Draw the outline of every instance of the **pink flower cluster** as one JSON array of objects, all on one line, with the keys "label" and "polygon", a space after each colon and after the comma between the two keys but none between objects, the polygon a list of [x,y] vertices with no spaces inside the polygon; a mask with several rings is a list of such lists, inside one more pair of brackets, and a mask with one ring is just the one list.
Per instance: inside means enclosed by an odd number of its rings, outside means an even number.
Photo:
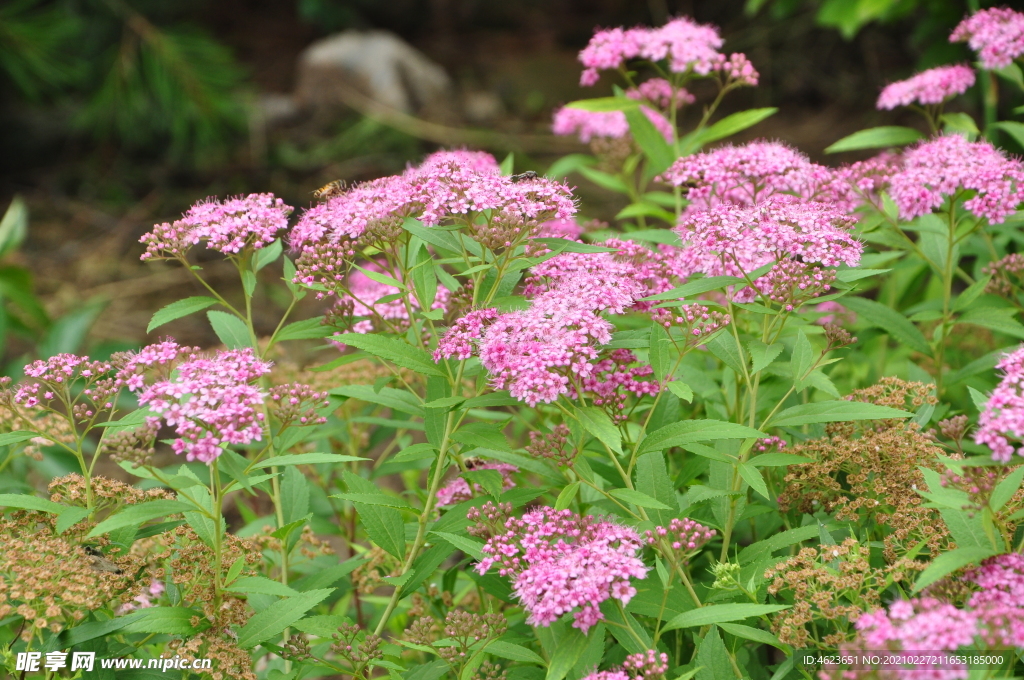
[{"label": "pink flower cluster", "polygon": [[[637,396],[646,394],[653,395],[660,391],[661,386],[656,380],[642,380],[653,375],[653,370],[650,365],[631,366],[637,362],[637,357],[628,349],[617,349],[610,352],[607,358],[597,361],[590,375],[580,380],[580,390],[589,396],[592,404],[611,412],[613,421],[617,423],[623,422],[628,418],[625,412],[627,396],[631,394]],[[571,399],[579,396],[574,386],[569,393]]]},{"label": "pink flower cluster", "polygon": [[659,526],[645,532],[645,537],[648,544],[654,546],[664,539],[674,553],[670,558],[680,558],[699,549],[716,535],[716,531],[688,518],[671,520],[669,527]]},{"label": "pink flower cluster", "polygon": [[[66,353],[55,355],[47,359],[35,361],[25,367],[24,372],[27,377],[33,378],[36,382],[21,383],[15,393],[14,401],[32,409],[43,401],[49,402],[63,397],[77,380],[82,379],[88,384],[107,375],[113,368],[111,364],[106,362],[95,362],[86,357]],[[86,396],[92,396],[90,388],[86,388]],[[110,404],[106,402],[105,407],[109,408]]]},{"label": "pink flower cluster", "polygon": [[152,231],[139,239],[148,247],[141,260],[182,257],[193,246],[205,240],[208,248],[230,255],[236,254],[247,248],[260,249],[272,243],[280,232],[287,228],[288,217],[294,209],[272,194],[251,194],[245,197],[237,197],[219,201],[208,200],[192,206],[181,219],[174,222],[155,225]]},{"label": "pink flower cluster", "polygon": [[904,219],[911,219],[931,212],[940,207],[947,198],[961,189],[972,190],[977,194],[964,202],[964,207],[978,217],[987,219],[992,224],[1000,223],[1024,201],[1024,165],[1019,160],[1007,158],[1003,153],[984,141],[970,142],[956,133],[925,141],[906,153],[903,168],[891,177],[890,193]]},{"label": "pink flower cluster", "polygon": [[985,69],[994,70],[1008,66],[1012,61],[1024,53],[1024,14],[1007,8],[990,8],[981,10],[966,18],[955,28],[950,37],[950,42],[960,42],[967,41],[971,49],[978,53],[979,60]]},{"label": "pink flower cluster", "polygon": [[291,231],[290,245],[300,253],[296,283],[326,285],[330,295],[346,275],[345,262],[353,257],[360,238],[375,243],[393,241],[405,217],[415,217],[430,227],[446,221],[465,222],[475,238],[474,229],[492,238],[496,230],[508,235],[506,246],[534,234],[539,223],[552,219],[569,219],[576,211],[572,194],[566,185],[542,178],[514,180],[501,174],[493,157],[479,152],[456,151],[433,153],[418,167],[409,169],[404,173],[367,182],[306,211]]},{"label": "pink flower cluster", "polygon": [[[554,113],[552,131],[556,135],[568,136],[575,135],[583,142],[589,142],[595,138],[604,138],[619,139],[629,134],[629,126],[625,113],[621,111],[595,112],[563,106]],[[641,106],[640,109],[667,141],[671,141],[673,137],[672,125],[663,115],[646,106]]]},{"label": "pink flower cluster", "polygon": [[[889,650],[911,654],[928,651],[954,651],[964,647],[976,649],[1004,649],[1024,646],[1024,555],[1010,553],[988,559],[979,567],[968,571],[962,579],[978,588],[962,609],[933,597],[926,597],[896,601],[887,608],[865,614],[855,623],[859,633],[857,647],[868,650]],[[939,680],[968,678],[967,668],[957,665],[930,667],[915,664],[905,670],[892,670],[885,676],[900,680],[919,680],[923,678]],[[855,671],[847,671],[841,677],[852,680],[861,676]]]},{"label": "pink flower cluster", "polygon": [[618,69],[631,59],[643,59],[655,62],[666,60],[672,73],[694,73],[705,77],[713,71],[720,71],[727,76],[745,84],[756,85],[759,76],[743,55],[737,54],[727,57],[718,51],[724,42],[715,27],[698,24],[687,17],[679,17],[658,28],[639,27],[630,29],[617,28],[597,31],[578,56],[585,69],[581,76],[581,85],[592,86],[599,80],[601,70]]},{"label": "pink flower cluster", "polygon": [[[464,477],[455,477],[437,492],[437,507],[444,507],[450,506],[472,498],[477,495],[486,493],[479,484],[473,482],[472,491],[469,483]],[[512,474],[519,472],[519,468],[515,465],[493,462],[474,465],[473,470],[495,470],[501,474],[503,490],[508,490],[515,487],[515,482],[511,479]]]},{"label": "pink flower cluster", "polygon": [[197,460],[210,463],[222,453],[222,444],[245,444],[261,440],[265,418],[262,408],[265,395],[253,382],[270,371],[270,363],[258,359],[251,348],[219,351],[210,357],[193,355],[178,365],[174,376],[146,387],[139,397],[139,402],[161,416],[168,425],[175,427],[179,437],[171,445],[176,454],[185,453],[188,461]]},{"label": "pink flower cluster", "polygon": [[[345,319],[358,318],[351,328],[351,332],[362,333],[393,329],[403,330],[408,327],[409,310],[419,311],[419,303],[415,297],[401,291],[397,287],[371,279],[367,274],[357,270],[350,273],[347,279],[345,288],[337,292],[338,300],[332,313]],[[445,286],[439,286],[431,309],[446,309],[451,294]],[[370,271],[381,272],[383,268],[373,262],[363,267]],[[401,297],[381,302],[378,301],[401,293]]]},{"label": "pink flower cluster", "polygon": [[547,507],[528,512],[521,518],[508,518],[504,527],[506,531],[490,538],[482,549],[486,556],[475,569],[482,575],[497,563],[499,575],[512,577],[514,592],[527,612],[530,625],[547,626],[578,607],[573,626],[584,632],[604,618],[598,606],[611,597],[626,605],[637,592],[630,582],[631,578],[645,579],[648,570],[638,556],[643,542],[633,529],[591,516],[582,517],[568,510],[557,511]]},{"label": "pink flower cluster", "polygon": [[123,605],[118,609],[118,614],[123,615],[131,611],[153,607],[158,605],[152,598],[157,598],[165,592],[165,587],[164,582],[158,579],[152,579],[148,587],[130,602]]},{"label": "pink flower cluster", "polygon": [[[828,204],[812,202],[801,203],[784,196],[774,196],[753,207],[724,204],[683,216],[676,230],[684,242],[689,244],[683,254],[692,269],[710,276],[727,275],[740,276],[772,262],[796,262],[803,266],[817,264],[827,267],[835,267],[843,263],[853,267],[859,262],[864,246],[850,234],[855,222],[853,218]],[[799,280],[793,280],[794,273],[789,264],[783,264],[786,285],[800,290],[822,285],[814,267],[808,267]],[[780,275],[770,273],[754,282],[758,289],[774,289],[781,282]],[[740,301],[753,299],[754,292],[748,289],[739,296]]]},{"label": "pink flower cluster", "polygon": [[1003,358],[996,366],[1004,373],[1001,380],[992,393],[979,417],[979,426],[974,436],[975,443],[989,447],[995,460],[1009,462],[1014,452],[1024,457],[1024,446],[1016,449],[1010,440],[1019,441],[1024,439],[1024,346]]},{"label": "pink flower cluster", "polygon": [[455,356],[464,360],[477,352],[496,389],[508,389],[512,396],[534,406],[541,401],[550,403],[565,393],[575,397],[577,387],[594,391],[595,397],[608,406],[622,403],[625,389],[639,395],[657,392],[657,384],[637,379],[649,374],[648,370],[626,368],[622,363],[626,355],[615,355],[607,362],[598,362],[599,346],[610,342],[612,326],[601,314],[621,314],[630,308],[648,310],[652,303],[638,302],[639,298],[670,289],[669,259],[632,242],[610,240],[604,245],[619,249],[616,253],[564,253],[534,267],[524,292],[532,298],[530,308],[501,314],[492,309],[474,311],[457,321],[440,341],[434,356],[435,360]]},{"label": "pink flower cluster", "polygon": [[837,177],[848,184],[858,193],[869,200],[876,200],[879,193],[888,188],[892,176],[901,170],[903,166],[903,155],[898,152],[888,150],[871,158],[843,166],[835,170]]},{"label": "pink flower cluster", "polygon": [[705,152],[679,158],[659,179],[674,186],[686,187],[684,195],[692,204],[689,211],[727,203],[744,206],[752,206],[773,194],[790,194],[806,201],[835,202],[850,211],[858,205],[847,183],[839,178],[834,170],[811,162],[807,156],[784,144],[775,142],[757,141],[739,146],[727,145]]},{"label": "pink flower cluster", "polygon": [[914,103],[926,106],[941,104],[954,96],[962,94],[975,83],[975,74],[973,69],[965,65],[952,65],[928,69],[908,79],[889,84],[881,92],[876,105],[878,109],[891,110],[901,106],[908,106]]},{"label": "pink flower cluster", "polygon": [[653,650],[629,655],[624,661],[621,668],[602,671],[595,671],[583,677],[582,680],[655,680],[664,676],[668,669],[668,657],[666,653]]},{"label": "pink flower cluster", "polygon": [[651,78],[626,91],[626,96],[632,99],[640,101],[646,101],[661,110],[670,110],[674,103],[675,109],[696,102],[696,98],[684,88],[676,88],[667,80],[663,78]]}]

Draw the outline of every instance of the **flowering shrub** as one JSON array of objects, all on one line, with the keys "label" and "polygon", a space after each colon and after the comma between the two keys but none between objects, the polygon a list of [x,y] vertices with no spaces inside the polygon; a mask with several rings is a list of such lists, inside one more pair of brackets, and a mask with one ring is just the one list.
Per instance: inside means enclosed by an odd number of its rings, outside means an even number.
[{"label": "flowering shrub", "polygon": [[[585,86],[614,71],[624,80],[614,96],[571,103],[555,113],[554,132],[579,136],[595,153],[559,164],[626,198],[613,230],[584,229],[574,188],[560,178],[521,172],[481,151],[438,151],[402,173],[339,190],[297,215],[271,194],[205,201],[143,236],[144,259],[178,262],[207,293],[173,303],[155,313],[149,330],[204,311],[222,347],[185,347],[169,337],[109,358],[56,354],[27,364],[23,379],[0,382],[0,467],[24,474],[21,492],[0,495],[0,664],[11,674],[61,673],[60,654],[211,659],[208,677],[284,680],[318,677],[409,680],[680,680],[915,677],[907,668],[835,663],[835,654],[999,652],[998,661],[981,670],[950,662],[916,670],[945,678],[1012,676],[1022,669],[1024,583],[1023,350],[1021,237],[1024,165],[941,105],[971,88],[978,74],[966,65],[941,66],[885,88],[879,107],[923,106],[930,134],[888,125],[840,140],[833,149],[883,148],[872,158],[833,169],[782,143],[762,141],[705,148],[775,113],[765,108],[715,118],[726,94],[759,78],[744,54],[726,54],[717,30],[679,17],[658,28],[600,30],[580,55]],[[1023,14],[986,9],[968,18],[953,35],[980,52],[981,68],[1004,68],[1017,58]],[[237,268],[239,290],[217,289],[202,267],[212,256]],[[679,127],[700,91],[713,94],[693,130]],[[282,314],[268,330],[253,317],[281,301]],[[44,498],[30,484],[57,470]],[[123,481],[98,474],[118,465]]]}]

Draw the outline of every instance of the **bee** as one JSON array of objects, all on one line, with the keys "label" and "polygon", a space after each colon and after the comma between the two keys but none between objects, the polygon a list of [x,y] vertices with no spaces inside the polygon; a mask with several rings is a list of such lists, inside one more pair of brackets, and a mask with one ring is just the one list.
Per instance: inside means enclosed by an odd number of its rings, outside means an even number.
[{"label": "bee", "polygon": [[482,466],[486,461],[478,457],[468,457],[464,460],[464,464],[467,471],[470,471],[478,468]]},{"label": "bee", "polygon": [[344,180],[336,180],[327,184],[313,192],[314,197],[320,200],[326,200],[343,194],[347,187],[347,182]]},{"label": "bee", "polygon": [[90,563],[90,567],[95,571],[106,572],[117,574],[122,574],[123,570],[110,560],[106,558],[102,552],[94,546],[83,546],[83,551],[88,558]]},{"label": "bee", "polygon": [[521,181],[537,179],[538,177],[537,173],[533,171],[527,171],[522,173],[513,175],[509,178],[514,184]]}]

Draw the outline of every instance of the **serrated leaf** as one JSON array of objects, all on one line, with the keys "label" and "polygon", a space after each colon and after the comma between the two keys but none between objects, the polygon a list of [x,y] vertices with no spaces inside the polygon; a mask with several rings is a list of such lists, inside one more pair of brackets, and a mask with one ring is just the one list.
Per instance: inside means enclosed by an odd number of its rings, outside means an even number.
[{"label": "serrated leaf", "polygon": [[754,466],[749,463],[742,463],[737,467],[740,475],[751,487],[755,491],[767,500],[771,500],[767,486],[759,470]]},{"label": "serrated leaf", "polygon": [[145,332],[150,333],[155,329],[169,322],[202,310],[219,303],[216,299],[206,296],[195,296],[176,301],[165,306],[153,314]]},{"label": "serrated leaf", "polygon": [[868,403],[840,400],[833,400],[799,405],[787,409],[778,414],[770,423],[772,427],[793,427],[807,424],[897,418],[911,418],[913,413]]},{"label": "serrated leaf", "polygon": [[377,404],[408,414],[422,417],[424,413],[423,406],[417,397],[406,391],[387,387],[382,387],[379,391],[368,385],[346,385],[330,389],[328,394],[337,395]]},{"label": "serrated leaf", "polygon": [[609,494],[614,497],[641,507],[657,510],[672,510],[673,508],[644,493],[634,490],[623,488],[619,488],[610,490]]},{"label": "serrated leaf", "polygon": [[670,369],[670,351],[672,347],[670,339],[663,326],[659,323],[653,323],[651,329],[650,335],[649,356],[649,361],[653,370],[655,378],[659,381],[664,381]]},{"label": "serrated leaf", "polygon": [[238,632],[237,645],[243,649],[250,649],[259,643],[267,640],[277,635],[292,624],[301,619],[306,612],[333,593],[335,589],[320,589],[307,592],[275,602],[249,619],[246,623]]},{"label": "serrated leaf", "polygon": [[768,345],[758,340],[752,340],[747,344],[747,348],[752,360],[752,372],[756,373],[761,371],[768,366],[782,353],[784,346],[782,343],[775,343]]},{"label": "serrated leaf", "polygon": [[608,415],[603,411],[595,407],[576,408],[576,415],[584,429],[606,445],[617,454],[622,454],[621,441],[621,434]]},{"label": "serrated leaf", "polygon": [[922,333],[901,313],[885,305],[865,298],[855,297],[844,297],[843,305],[858,315],[858,320],[865,325],[880,328],[890,335],[893,339],[923,354],[931,354],[931,349]]},{"label": "serrated leaf", "polygon": [[486,653],[502,658],[520,662],[531,663],[541,665],[545,665],[545,660],[535,652],[523,646],[506,642],[499,640],[494,640],[489,643],[485,649]]},{"label": "serrated leaf", "polygon": [[998,511],[1010,500],[1020,487],[1024,477],[1024,466],[1020,466],[1008,474],[996,487],[993,491],[989,501],[989,505],[993,511]]},{"label": "serrated leaf", "polygon": [[457,549],[473,557],[478,560],[484,559],[485,555],[482,551],[483,543],[469,537],[442,531],[431,531],[430,533],[445,541]]},{"label": "serrated leaf", "polygon": [[0,446],[6,446],[42,436],[36,432],[18,430],[6,433],[0,434]]},{"label": "serrated leaf", "polygon": [[[190,608],[182,607],[158,607],[143,608],[142,615],[123,629],[129,633],[158,633],[172,635],[191,635],[209,625],[199,612]],[[190,620],[197,616],[200,620],[199,630],[193,627]]]},{"label": "serrated leaf", "polygon": [[915,593],[956,571],[966,566],[978,563],[982,560],[995,554],[995,550],[990,547],[973,546],[958,548],[941,554],[935,557],[926,569],[922,571],[914,585],[913,592]]},{"label": "serrated leaf", "polygon": [[354,503],[402,509],[411,509],[410,505],[402,499],[382,493],[339,493],[331,495],[332,498],[336,498]]},{"label": "serrated leaf", "polygon": [[0,494],[0,508],[8,508],[21,509],[44,512],[55,514],[59,514],[70,508],[65,506],[52,501],[25,494]]},{"label": "serrated leaf", "polygon": [[1014,310],[1007,308],[981,308],[969,310],[956,320],[956,324],[970,324],[979,326],[1005,334],[1018,339],[1024,339],[1024,326],[1014,318],[1015,314]]},{"label": "serrated leaf", "polygon": [[278,238],[268,245],[256,251],[253,260],[253,269],[257,272],[261,270],[278,259],[281,255],[283,251],[282,239]]},{"label": "serrated leaf", "polygon": [[552,653],[545,680],[563,680],[574,666],[587,647],[588,639],[581,631],[575,628],[569,628],[560,640]]},{"label": "serrated leaf", "polygon": [[569,507],[576,496],[580,488],[581,482],[577,481],[566,486],[559,494],[556,500],[555,507],[556,510],[563,510]]},{"label": "serrated leaf", "polygon": [[691,404],[694,394],[692,388],[687,384],[677,380],[673,380],[667,383],[667,389],[679,398]]},{"label": "serrated leaf", "polygon": [[740,624],[722,622],[718,624],[721,629],[737,637],[773,646],[780,649],[786,649],[788,646],[783,643],[774,635],[767,631]]},{"label": "serrated leaf", "polygon": [[684,298],[724,288],[730,285],[746,285],[745,278],[730,276],[715,276],[701,278],[665,292],[643,298],[641,300],[648,301],[674,300]]},{"label": "serrated leaf", "polygon": [[763,438],[769,436],[765,433],[742,425],[710,419],[701,419],[671,423],[651,433],[641,441],[638,451],[639,456],[649,452],[677,446],[684,446],[690,443],[732,439]]},{"label": "serrated leaf", "polygon": [[391,362],[399,366],[413,370],[423,375],[444,377],[445,373],[438,365],[434,363],[429,354],[420,348],[411,345],[399,339],[380,335],[352,333],[345,333],[334,337],[339,342],[360,349],[380,358]]},{"label": "serrated leaf", "polygon": [[750,464],[756,467],[773,467],[795,465],[813,462],[813,459],[793,454],[777,453],[769,453],[756,456],[750,459]]},{"label": "serrated leaf", "polygon": [[688,143],[681,141],[684,154],[689,153],[703,145],[733,135],[757,124],[778,111],[776,107],[767,107],[738,112],[725,117],[708,127],[696,133]]},{"label": "serrated leaf", "polygon": [[[394,508],[360,503],[353,504],[368,535],[375,544],[399,559],[404,559],[406,547],[405,529],[400,510]],[[343,476],[350,492],[362,494],[380,493],[375,484],[345,469]]]},{"label": "serrated leaf", "polygon": [[804,386],[802,378],[809,370],[813,362],[813,348],[802,330],[797,332],[797,336],[790,364],[796,390],[801,390]]},{"label": "serrated leaf", "polygon": [[336,330],[322,323],[322,317],[317,317],[294,322],[286,325],[279,331],[275,337],[275,342],[306,339],[317,339],[329,337],[335,334]]},{"label": "serrated leaf", "polygon": [[601,112],[624,111],[632,109],[638,109],[640,105],[638,101],[625,97],[604,97],[573,101],[566,105],[566,108],[578,109],[593,112]]},{"label": "serrated leaf", "polygon": [[[675,153],[663,135],[648,117],[648,112],[638,108],[626,108],[625,113],[631,134],[646,156],[650,165],[647,171],[649,176],[657,175],[668,169],[675,159]],[[661,117],[658,113],[650,111],[654,115]]]},{"label": "serrated leaf", "polygon": [[278,466],[324,464],[325,463],[340,463],[364,461],[370,459],[340,454],[335,454],[314,452],[314,453],[293,454],[273,457],[263,460],[253,465],[253,469],[259,469]]},{"label": "serrated leaf", "polygon": [[461,475],[472,484],[477,484],[496,500],[501,496],[504,479],[499,471],[491,469],[478,469],[476,470],[469,470]]},{"label": "serrated leaf", "polygon": [[739,375],[743,375],[745,370],[746,359],[741,350],[737,345],[733,337],[725,334],[719,334],[706,343],[706,346],[711,353]]},{"label": "serrated leaf", "polygon": [[207,316],[215,333],[222,343],[230,349],[238,349],[251,347],[251,338],[247,326],[242,320],[230,313],[217,311],[209,311]]},{"label": "serrated leaf", "polygon": [[164,499],[132,505],[128,505],[93,528],[87,536],[92,537],[103,535],[125,527],[138,526],[145,522],[170,515],[195,511],[195,506],[178,501]]},{"label": "serrated leaf", "polygon": [[826,154],[866,149],[885,148],[899,146],[905,146],[921,139],[923,135],[915,129],[898,126],[881,126],[856,132],[837,141],[825,149]]},{"label": "serrated leaf", "polygon": [[731,603],[729,604],[712,604],[680,614],[669,621],[661,630],[665,631],[736,621],[789,609],[789,605],[767,605],[748,603]]}]

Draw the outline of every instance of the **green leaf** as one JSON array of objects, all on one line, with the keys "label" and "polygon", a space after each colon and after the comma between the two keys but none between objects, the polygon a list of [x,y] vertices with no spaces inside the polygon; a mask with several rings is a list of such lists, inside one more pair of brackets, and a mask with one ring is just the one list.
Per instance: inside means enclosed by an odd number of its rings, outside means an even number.
[{"label": "green leaf", "polygon": [[417,257],[417,264],[411,272],[414,286],[421,310],[430,310],[436,298],[438,287],[438,281],[431,253],[424,247],[419,250]]},{"label": "green leaf", "polygon": [[745,284],[746,282],[743,278],[731,276],[714,276],[701,278],[660,294],[649,296],[641,299],[645,301],[674,300],[684,298],[715,290],[718,290],[730,285]]},{"label": "green leaf", "polygon": [[531,239],[531,243],[535,243],[542,244],[554,252],[561,253],[594,253],[617,252],[617,249],[593,244],[582,243],[562,238],[548,237]]},{"label": "green leaf", "polygon": [[438,537],[457,549],[469,555],[478,560],[484,559],[485,555],[482,551],[483,543],[467,536],[438,531],[431,531],[430,533]]},{"label": "green leaf", "polygon": [[296,622],[310,609],[328,597],[335,590],[330,588],[310,591],[275,602],[249,619],[238,632],[237,645],[243,649],[251,649],[261,642],[268,640]]},{"label": "green leaf", "polygon": [[654,125],[643,110],[638,107],[634,107],[625,110],[625,114],[632,136],[647,157],[650,165],[647,171],[650,177],[661,173],[668,169],[675,159],[674,151],[663,135]]},{"label": "green leaf", "polygon": [[779,356],[785,347],[782,343],[775,343],[768,345],[758,340],[752,340],[747,344],[747,348],[752,360],[752,372],[756,373],[761,371],[772,363]]},{"label": "green leaf", "polygon": [[671,423],[651,433],[640,442],[639,455],[653,451],[658,451],[677,446],[684,446],[691,443],[732,439],[763,438],[769,436],[765,433],[742,425],[710,419],[690,420]]},{"label": "green leaf", "polygon": [[606,445],[617,454],[622,454],[621,441],[621,434],[608,415],[603,411],[595,407],[576,408],[576,415],[584,429]]},{"label": "green leaf", "polygon": [[499,471],[491,469],[479,469],[477,470],[469,470],[461,475],[472,484],[477,484],[496,500],[501,496],[503,484],[503,477]]},{"label": "green leaf", "polygon": [[251,338],[247,326],[242,320],[230,313],[217,311],[209,311],[207,316],[216,335],[229,349],[237,349],[251,347]]},{"label": "green leaf", "polygon": [[743,375],[745,371],[746,359],[742,352],[741,348],[737,345],[733,337],[726,334],[718,334],[705,344],[711,353],[739,375]]},{"label": "green leaf", "polygon": [[405,289],[405,285],[401,282],[389,275],[352,264],[355,268],[372,280],[378,283],[395,288],[401,291]]},{"label": "green leaf", "polygon": [[811,367],[814,359],[814,352],[812,346],[801,329],[797,334],[790,364],[795,388],[800,391],[804,386],[802,379]]},{"label": "green leaf", "polygon": [[62,533],[90,515],[91,511],[87,508],[75,507],[70,507],[65,509],[58,514],[57,520],[55,527],[58,534]]},{"label": "green leaf", "polygon": [[620,177],[586,166],[578,168],[579,173],[592,182],[605,189],[619,193],[625,194],[629,194],[629,188]]},{"label": "green leaf", "polygon": [[979,413],[984,411],[987,407],[988,397],[973,387],[968,386],[968,391],[975,406]]},{"label": "green leaf", "polygon": [[651,329],[650,335],[649,356],[649,361],[652,367],[655,378],[659,381],[664,381],[671,367],[670,351],[672,347],[671,342],[663,326],[659,323],[653,323]]},{"label": "green leaf", "polygon": [[[404,559],[406,547],[405,530],[400,511],[395,508],[365,504],[356,502],[354,506],[369,537],[377,545],[400,560]],[[375,484],[345,469],[343,476],[350,492],[362,494],[381,493]]]},{"label": "green leaf", "polygon": [[270,244],[256,251],[253,260],[253,268],[256,273],[275,261],[282,255],[283,249],[283,245],[280,237]]},{"label": "green leaf", "polygon": [[196,510],[195,506],[178,501],[162,499],[126,506],[105,520],[92,529],[87,536],[92,537],[103,535],[124,527],[137,526],[154,519],[165,517],[169,515],[188,512]]},{"label": "green leaf", "polygon": [[125,632],[132,633],[158,633],[172,635],[190,635],[199,631],[191,625],[191,619],[197,616],[200,620],[200,630],[209,626],[208,624],[198,611],[184,607],[159,607],[143,608],[142,615],[124,628]]},{"label": "green leaf", "polygon": [[206,296],[196,296],[180,300],[167,305],[156,312],[151,319],[146,331],[148,333],[161,326],[173,320],[187,316],[219,303],[216,299]]},{"label": "green leaf", "polygon": [[789,609],[788,605],[766,605],[747,603],[731,603],[729,604],[712,604],[685,612],[673,618],[663,627],[663,631],[702,626],[719,623],[736,621]]},{"label": "green leaf", "polygon": [[330,463],[340,463],[364,461],[370,459],[339,454],[335,454],[315,452],[313,453],[293,454],[273,457],[263,460],[253,465],[253,469],[261,469],[276,466],[303,465],[308,465]]},{"label": "green leaf", "polygon": [[819,531],[817,525],[809,525],[776,533],[768,538],[745,547],[740,551],[739,558],[742,564],[749,564],[751,556],[756,556],[762,553],[771,553],[782,548],[819,536]]},{"label": "green leaf", "polygon": [[756,456],[750,459],[750,464],[756,467],[774,467],[804,464],[809,462],[813,462],[813,459],[793,454],[777,453],[769,453]]},{"label": "green leaf", "polygon": [[563,637],[559,641],[552,654],[545,680],[563,680],[583,653],[588,643],[587,637],[577,628],[569,628]]},{"label": "green leaf", "polygon": [[913,417],[912,413],[892,408],[866,403],[841,400],[832,400],[798,405],[782,411],[771,422],[772,427],[791,427],[816,423],[839,422]]},{"label": "green leaf", "polygon": [[329,389],[328,394],[342,396],[380,405],[408,414],[422,417],[424,414],[423,405],[417,397],[404,390],[385,387],[378,391],[369,385],[347,385]]},{"label": "green leaf", "polygon": [[[1024,147],[1024,124],[1014,121],[1001,121],[990,124],[993,127],[1002,130],[1011,136],[1020,146]],[[1020,72],[1018,67],[1018,73]]]},{"label": "green leaf", "polygon": [[773,646],[777,648],[786,650],[787,646],[783,643],[774,635],[767,631],[740,624],[722,622],[718,624],[721,629],[737,637]]},{"label": "green leaf", "polygon": [[990,547],[974,547],[962,547],[938,555],[920,575],[914,585],[913,592],[915,593],[956,571],[966,566],[978,563],[982,560],[995,554],[995,550]]},{"label": "green leaf", "polygon": [[735,113],[725,117],[714,124],[697,133],[693,143],[698,148],[703,145],[735,134],[755,125],[776,113],[778,109],[773,107],[752,109]]},{"label": "green leaf", "polygon": [[42,436],[36,432],[18,430],[7,433],[0,434],[0,446],[6,446]]},{"label": "green leaf", "polygon": [[825,149],[825,153],[829,154],[856,150],[882,148],[886,148],[910,144],[923,138],[922,134],[915,129],[897,126],[882,126],[859,131],[845,137],[834,143]]},{"label": "green leaf", "polygon": [[[566,486],[559,494],[556,500],[555,507],[556,510],[563,510],[569,507],[576,496],[579,490],[581,483],[579,480]],[[1020,469],[1024,470],[1024,466]]]},{"label": "green leaf", "polygon": [[943,125],[943,132],[959,134],[972,141],[980,135],[980,131],[975,121],[969,114],[961,112],[947,113],[940,117],[940,121]]},{"label": "green leaf", "polygon": [[931,349],[922,333],[901,313],[885,305],[869,299],[851,296],[843,298],[843,305],[858,315],[858,320],[868,326],[880,328],[886,332],[895,340],[921,353],[930,355]]},{"label": "green leaf", "polygon": [[411,509],[410,505],[402,499],[382,493],[340,493],[331,495],[331,497],[349,501],[349,502],[356,503],[402,509]]},{"label": "green leaf", "polygon": [[767,500],[771,500],[767,486],[760,472],[756,467],[749,463],[742,463],[738,466],[738,470],[742,478],[759,494]]},{"label": "green leaf", "polygon": [[1002,333],[1018,339],[1024,339],[1024,326],[1014,318],[1016,312],[1009,308],[984,308],[971,309],[957,319],[956,324],[970,324],[979,326]]},{"label": "green leaf", "polygon": [[492,640],[484,650],[489,654],[502,658],[520,662],[531,663],[539,665],[545,665],[545,661],[541,656],[529,649],[520,645],[510,643],[499,640]]},{"label": "green leaf", "polygon": [[0,221],[0,258],[16,250],[21,244],[27,232],[28,222],[28,208],[22,196],[15,195]]},{"label": "green leaf", "polygon": [[64,506],[49,500],[23,494],[0,494],[0,507],[16,509],[21,509],[44,512],[55,514],[59,514],[68,509],[70,506]]},{"label": "green leaf", "polygon": [[284,597],[290,597],[298,594],[298,592],[292,588],[277,581],[261,576],[244,577],[232,583],[224,590],[246,594],[263,594]]},{"label": "green leaf", "polygon": [[275,342],[280,342],[293,340],[312,339],[318,339],[332,336],[336,333],[335,329],[322,323],[323,317],[310,318],[288,324],[279,331],[275,337]]},{"label": "green leaf", "polygon": [[694,394],[692,389],[686,384],[676,380],[667,383],[667,389],[675,395],[688,403],[692,402]]},{"label": "green leaf", "polygon": [[1020,487],[1024,477],[1024,466],[1020,466],[1008,474],[996,487],[993,491],[989,501],[989,505],[993,511],[998,511],[1010,500]]},{"label": "green leaf", "polygon": [[570,108],[593,112],[606,112],[636,110],[639,109],[640,103],[636,100],[625,97],[604,97],[602,98],[597,98],[573,101],[566,105],[566,108]]},{"label": "green leaf", "polygon": [[614,497],[641,507],[658,510],[672,510],[673,508],[645,494],[638,491],[624,488],[619,488],[610,490],[609,494]]},{"label": "green leaf", "polygon": [[[404,230],[418,237],[423,241],[430,244],[455,253],[461,253],[463,248],[459,241],[451,233],[438,229],[431,229],[424,226],[422,222],[411,217],[405,219],[402,226]],[[465,240],[467,250],[475,250],[478,256],[481,252],[478,243]],[[471,244],[477,247],[472,249]]]},{"label": "green leaf", "polygon": [[373,334],[345,333],[334,337],[337,341],[357,348],[402,367],[413,370],[423,375],[444,377],[446,375],[438,365],[434,363],[429,354],[421,348],[415,347],[397,338]]}]

